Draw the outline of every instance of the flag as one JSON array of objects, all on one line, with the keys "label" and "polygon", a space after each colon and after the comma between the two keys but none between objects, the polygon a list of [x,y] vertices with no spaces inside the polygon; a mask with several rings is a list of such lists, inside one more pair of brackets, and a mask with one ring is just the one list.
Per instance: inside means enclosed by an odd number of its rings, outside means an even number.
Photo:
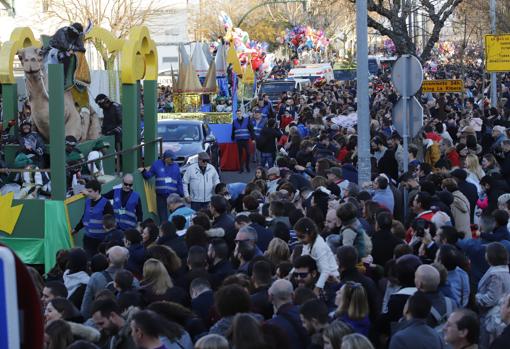
[{"label": "flag", "polygon": [[238,107],[237,88],[237,74],[234,72],[232,72],[232,76],[233,80],[232,85],[232,118],[234,119],[236,118],[236,114]]}]

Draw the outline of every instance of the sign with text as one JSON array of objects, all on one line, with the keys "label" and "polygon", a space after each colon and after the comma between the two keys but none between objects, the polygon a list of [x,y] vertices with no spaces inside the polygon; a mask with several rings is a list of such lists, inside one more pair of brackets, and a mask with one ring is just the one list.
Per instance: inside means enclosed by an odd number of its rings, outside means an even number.
[{"label": "sign with text", "polygon": [[458,92],[462,92],[464,89],[464,85],[462,80],[424,80],[422,84],[422,93],[437,93]]},{"label": "sign with text", "polygon": [[485,35],[485,55],[486,59],[485,64],[485,70],[488,72],[510,72],[510,34],[505,34],[503,35]]}]

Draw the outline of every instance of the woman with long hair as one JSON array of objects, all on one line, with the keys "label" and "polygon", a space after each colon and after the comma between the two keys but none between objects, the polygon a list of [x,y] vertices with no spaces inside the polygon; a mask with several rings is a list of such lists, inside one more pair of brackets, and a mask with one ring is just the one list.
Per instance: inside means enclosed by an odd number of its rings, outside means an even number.
[{"label": "woman with long hair", "polygon": [[142,302],[147,305],[156,301],[169,301],[183,304],[186,300],[186,296],[184,290],[174,285],[163,263],[156,259],[150,258],[144,263],[143,270],[143,278],[139,288],[142,295]]},{"label": "woman with long hair", "polygon": [[205,336],[200,338],[195,344],[195,349],[229,349],[230,347],[228,342],[226,338],[220,335],[214,334],[209,334]]},{"label": "woman with long hair", "polygon": [[44,315],[45,317],[45,322],[49,323],[56,320],[66,320],[78,322],[82,322],[83,319],[80,314],[78,310],[68,299],[64,298],[57,297],[49,301],[46,307]]},{"label": "woman with long hair", "polygon": [[354,332],[351,326],[339,320],[335,320],[328,326],[323,330],[324,349],[341,349],[342,340],[344,336],[345,336]]},{"label": "woman with long hair", "polygon": [[490,153],[486,153],[482,158],[481,165],[487,176],[488,175],[500,174],[501,170],[498,162],[494,155]]},{"label": "woman with long hair", "polygon": [[370,321],[368,317],[369,311],[368,301],[366,292],[363,286],[359,283],[347,281],[340,289],[337,293],[335,301],[335,305],[338,307],[335,314],[336,318],[352,326],[354,332],[363,334],[367,336],[370,328]]},{"label": "woman with long hair", "polygon": [[270,242],[267,249],[264,254],[274,266],[278,266],[282,262],[289,261],[290,255],[290,250],[288,244],[283,240],[279,238],[275,237]]},{"label": "woman with long hair", "polygon": [[342,342],[341,349],[374,349],[374,347],[368,338],[364,336],[357,333],[353,333],[355,334],[350,334],[344,337],[343,336]]},{"label": "woman with long hair", "polygon": [[468,174],[466,181],[475,185],[477,188],[479,195],[482,191],[482,187],[481,189],[480,181],[485,175],[484,171],[480,164],[479,160],[477,156],[472,154],[467,154],[465,161],[465,169]]},{"label": "woman with long hair", "polygon": [[66,349],[73,341],[73,336],[70,325],[66,321],[62,320],[56,320],[51,322],[45,327],[44,334],[45,349]]},{"label": "woman with long hair", "polygon": [[267,177],[266,168],[260,166],[256,168],[255,172],[255,176],[253,180],[252,181],[254,184],[257,180],[261,179],[265,181],[267,180]]},{"label": "woman with long hair", "polygon": [[148,257],[156,259],[162,262],[170,276],[173,279],[177,278],[182,276],[183,271],[182,265],[182,261],[176,253],[170,247],[162,245],[155,245],[148,248]]},{"label": "woman with long hair", "polygon": [[232,347],[236,349],[262,349],[267,348],[262,331],[260,322],[252,316],[248,314],[237,314],[234,318],[231,331],[231,339]]}]

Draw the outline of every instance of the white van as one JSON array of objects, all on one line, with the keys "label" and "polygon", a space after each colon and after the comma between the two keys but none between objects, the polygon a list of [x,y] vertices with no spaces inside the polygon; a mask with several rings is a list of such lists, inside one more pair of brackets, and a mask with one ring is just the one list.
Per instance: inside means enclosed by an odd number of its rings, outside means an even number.
[{"label": "white van", "polygon": [[319,64],[310,64],[300,65],[290,70],[288,74],[288,78],[305,78],[309,79],[313,82],[315,80],[319,78],[325,78],[327,81],[334,80],[334,75],[333,70],[331,64],[327,63],[323,63]]}]

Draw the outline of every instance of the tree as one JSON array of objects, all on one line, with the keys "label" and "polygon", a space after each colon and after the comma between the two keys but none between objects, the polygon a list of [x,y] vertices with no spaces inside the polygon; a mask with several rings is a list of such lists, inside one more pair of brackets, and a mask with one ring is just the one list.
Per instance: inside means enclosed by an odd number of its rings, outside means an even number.
[{"label": "tree", "polygon": [[[161,14],[170,10],[168,6],[162,5],[162,0],[107,0],[103,1],[99,0],[53,0],[48,6],[46,17],[59,20],[64,25],[69,25],[69,23],[77,22],[82,23],[85,27],[89,21],[95,26],[99,26],[112,32],[112,34],[118,38],[125,38],[131,28],[135,26],[151,24]],[[94,45],[101,57],[103,61],[105,69],[109,72],[110,78],[114,77],[114,68],[116,55],[109,52],[104,44],[98,41],[94,40]],[[110,94],[114,96],[115,86],[110,83]],[[115,79],[110,79],[110,81],[115,81]]]},{"label": "tree", "polygon": [[[163,12],[168,10],[168,7],[161,5],[161,0],[152,0],[148,1],[138,0],[111,0],[107,1],[95,0],[53,0],[50,4],[46,13],[47,17],[59,19],[65,25],[75,22],[80,22],[85,26],[90,20],[93,26],[99,26],[111,31],[117,38],[126,37],[130,29],[135,26],[143,25],[147,25]],[[94,43],[106,66],[108,66],[112,58],[102,44]]]},{"label": "tree", "polygon": [[374,28],[381,34],[390,38],[394,43],[398,54],[416,54],[416,44],[414,35],[409,30],[407,21],[412,16],[420,15],[428,23],[420,28],[423,32],[424,42],[424,46],[419,58],[423,61],[427,61],[434,46],[438,41],[440,37],[440,33],[449,18],[457,7],[464,0],[367,0],[369,13],[368,18],[368,26]]}]

